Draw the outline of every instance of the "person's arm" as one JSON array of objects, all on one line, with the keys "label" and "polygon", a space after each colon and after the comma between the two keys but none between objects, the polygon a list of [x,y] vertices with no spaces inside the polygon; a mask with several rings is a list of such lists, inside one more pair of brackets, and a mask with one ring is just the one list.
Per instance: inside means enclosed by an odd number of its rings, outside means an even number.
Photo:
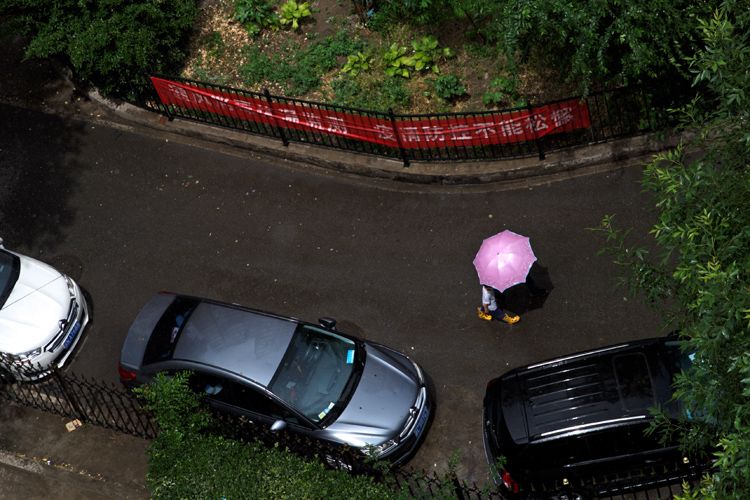
[{"label": "person's arm", "polygon": [[485,314],[489,314],[489,295],[487,290],[483,286],[482,291],[482,308]]}]

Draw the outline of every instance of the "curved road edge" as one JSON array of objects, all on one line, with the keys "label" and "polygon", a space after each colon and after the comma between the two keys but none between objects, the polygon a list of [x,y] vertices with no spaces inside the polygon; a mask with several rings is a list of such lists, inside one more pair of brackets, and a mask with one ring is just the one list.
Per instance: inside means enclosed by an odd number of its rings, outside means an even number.
[{"label": "curved road edge", "polygon": [[625,138],[608,142],[548,152],[544,161],[535,157],[492,161],[440,162],[414,162],[407,168],[398,160],[297,143],[286,146],[276,139],[178,118],[170,121],[165,116],[125,102],[116,102],[104,97],[95,89],[86,94],[91,100],[110,110],[123,120],[146,127],[225,145],[300,163],[307,163],[325,169],[369,177],[418,184],[469,185],[492,183],[535,184],[578,176],[616,170],[624,166],[643,165],[656,153],[676,146],[682,138],[680,134],[663,132]]}]

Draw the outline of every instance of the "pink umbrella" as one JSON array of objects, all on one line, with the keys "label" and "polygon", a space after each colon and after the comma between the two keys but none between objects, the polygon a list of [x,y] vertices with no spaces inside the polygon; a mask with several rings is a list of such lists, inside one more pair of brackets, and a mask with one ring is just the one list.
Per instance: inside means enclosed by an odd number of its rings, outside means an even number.
[{"label": "pink umbrella", "polygon": [[473,262],[478,274],[480,283],[494,288],[501,292],[516,284],[524,282],[533,263],[537,260],[531,248],[529,238],[507,230],[505,230],[484,240]]}]

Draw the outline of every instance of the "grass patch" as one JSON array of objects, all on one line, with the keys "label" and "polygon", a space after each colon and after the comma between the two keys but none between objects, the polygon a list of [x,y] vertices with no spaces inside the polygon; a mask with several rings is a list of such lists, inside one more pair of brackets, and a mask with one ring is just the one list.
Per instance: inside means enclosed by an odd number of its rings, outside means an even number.
[{"label": "grass patch", "polygon": [[340,30],[333,36],[329,36],[319,41],[314,41],[306,47],[292,38],[282,45],[282,50],[269,53],[256,46],[248,46],[245,53],[246,61],[239,70],[243,83],[247,86],[253,88],[270,84],[281,89],[287,96],[294,97],[302,96],[320,88],[324,75],[340,65],[347,55],[364,49],[364,42],[350,36],[346,30]]}]

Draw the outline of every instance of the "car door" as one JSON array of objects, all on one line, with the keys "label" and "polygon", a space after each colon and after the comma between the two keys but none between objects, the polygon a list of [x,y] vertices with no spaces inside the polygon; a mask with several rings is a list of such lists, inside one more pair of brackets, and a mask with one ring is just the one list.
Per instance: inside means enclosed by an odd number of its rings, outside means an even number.
[{"label": "car door", "polygon": [[310,434],[311,429],[293,412],[251,385],[242,383],[223,376],[201,372],[195,372],[191,377],[190,383],[193,390],[203,395],[210,406],[219,411],[247,417],[251,422],[269,427],[278,420],[284,420],[288,425],[290,431],[305,434]]}]

